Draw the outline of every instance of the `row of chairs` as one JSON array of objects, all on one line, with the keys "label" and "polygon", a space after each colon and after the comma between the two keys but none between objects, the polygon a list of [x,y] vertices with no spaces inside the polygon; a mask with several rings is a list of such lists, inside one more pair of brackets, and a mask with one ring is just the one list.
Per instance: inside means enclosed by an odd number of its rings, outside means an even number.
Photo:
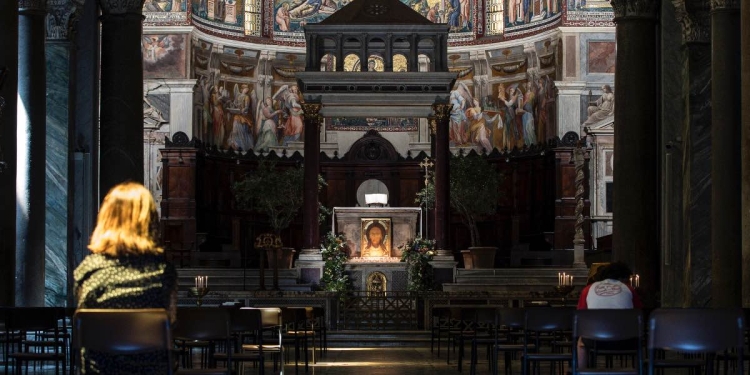
[{"label": "row of chairs", "polygon": [[[11,367],[20,375],[24,364],[31,362],[55,361],[56,374],[69,368],[87,366],[86,361],[67,361],[68,353],[81,353],[77,348],[83,347],[102,353],[136,354],[150,352],[166,351],[169,355],[164,361],[172,364],[172,358],[180,359],[179,373],[190,373],[193,367],[193,351],[198,348],[201,354],[201,373],[225,374],[239,362],[254,362],[262,375],[266,358],[273,359],[275,373],[284,367],[284,351],[295,350],[295,370],[299,372],[299,362],[304,353],[304,365],[307,372],[309,345],[311,341],[314,362],[317,348],[321,357],[327,348],[324,312],[317,308],[205,308],[178,308],[176,325],[170,328],[166,312],[162,309],[121,310],[107,309],[82,309],[76,312],[72,322],[73,348],[69,350],[70,338],[66,315],[71,315],[74,310],[61,308],[4,308],[0,317],[5,373]],[[28,350],[35,346],[43,349],[38,351]],[[224,363],[224,368],[216,369],[218,363]],[[45,338],[43,342],[35,337]]]},{"label": "row of chairs", "polygon": [[[728,374],[730,363],[738,374],[743,374],[743,362],[737,358],[747,359],[743,354],[745,342],[745,315],[742,309],[657,309],[648,314],[648,330],[644,329],[644,316],[642,311],[633,309],[601,310],[578,310],[566,308],[501,308],[482,306],[481,307],[437,308],[433,310],[432,351],[437,340],[437,355],[440,356],[441,336],[446,336],[448,344],[448,363],[450,363],[450,344],[458,348],[458,370],[462,371],[465,343],[470,343],[470,374],[476,374],[478,346],[486,346],[490,369],[494,375],[498,373],[498,360],[501,352],[504,356],[505,374],[511,373],[511,359],[518,353],[522,353],[521,374],[535,374],[540,372],[539,362],[550,362],[550,373],[564,373],[569,369],[575,374],[642,374],[646,367],[650,375],[660,368],[685,368],[699,372],[704,368],[709,375],[715,372],[715,362],[722,360],[724,372]],[[619,355],[633,358],[632,367],[596,369],[598,355]],[[588,339],[589,362],[579,367],[576,347],[579,338]],[[597,349],[602,342],[621,342],[617,350],[605,350]],[[643,347],[647,348],[648,359],[644,359]],[[610,360],[607,365],[614,366]]]}]

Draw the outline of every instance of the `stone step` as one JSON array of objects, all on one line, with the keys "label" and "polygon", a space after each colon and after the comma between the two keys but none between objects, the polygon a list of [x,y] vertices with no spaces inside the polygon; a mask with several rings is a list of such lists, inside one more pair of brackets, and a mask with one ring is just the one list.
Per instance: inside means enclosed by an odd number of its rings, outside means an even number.
[{"label": "stone step", "polygon": [[466,269],[460,268],[456,269],[457,273],[457,276],[492,276],[533,278],[548,277],[557,279],[558,273],[563,272],[574,277],[574,280],[579,277],[586,278],[589,272],[587,268],[542,267],[537,268],[507,268],[485,269]]}]

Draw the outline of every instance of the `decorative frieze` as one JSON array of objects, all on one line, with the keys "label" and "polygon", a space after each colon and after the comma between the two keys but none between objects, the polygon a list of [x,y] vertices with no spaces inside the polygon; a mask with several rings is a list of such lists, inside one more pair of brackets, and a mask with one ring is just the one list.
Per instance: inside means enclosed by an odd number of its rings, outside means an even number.
[{"label": "decorative frieze", "polygon": [[142,9],[144,4],[144,0],[98,0],[102,10],[103,15],[131,14],[135,14],[142,15]]},{"label": "decorative frieze", "polygon": [[626,17],[630,17],[651,18],[656,20],[659,1],[653,0],[612,0],[611,4],[615,14],[615,18]]}]

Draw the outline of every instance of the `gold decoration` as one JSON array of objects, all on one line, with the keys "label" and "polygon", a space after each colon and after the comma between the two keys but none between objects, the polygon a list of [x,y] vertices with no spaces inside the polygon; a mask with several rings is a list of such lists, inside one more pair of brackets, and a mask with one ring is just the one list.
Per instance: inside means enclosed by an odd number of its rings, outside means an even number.
[{"label": "gold decoration", "polygon": [[280,236],[270,233],[263,233],[256,237],[255,244],[255,249],[278,249],[282,247],[282,242]]},{"label": "gold decoration", "polygon": [[319,113],[323,106],[319,103],[301,103],[303,110],[303,114],[305,121],[305,125],[314,125],[318,127],[323,123],[323,117]]},{"label": "gold decoration", "polygon": [[437,124],[436,120],[434,117],[430,117],[429,119],[428,117],[428,125],[429,127],[431,136],[436,134],[436,130]]},{"label": "gold decoration", "polygon": [[447,125],[449,119],[452,106],[449,104],[444,103],[442,104],[433,104],[433,110],[435,119],[438,123]]},{"label": "gold decoration", "polygon": [[408,70],[408,65],[407,58],[402,54],[395,54],[397,55],[393,55],[393,72],[407,72]]}]

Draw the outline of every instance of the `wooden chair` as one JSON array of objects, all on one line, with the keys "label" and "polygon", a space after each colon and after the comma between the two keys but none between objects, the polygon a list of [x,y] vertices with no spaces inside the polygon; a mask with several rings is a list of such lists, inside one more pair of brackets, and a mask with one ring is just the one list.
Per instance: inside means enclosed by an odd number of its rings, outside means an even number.
[{"label": "wooden chair", "polygon": [[[717,353],[731,349],[735,349],[738,357],[743,359],[745,318],[742,309],[656,309],[650,315],[648,322],[648,374],[653,375],[656,368],[706,368],[705,373],[709,375],[714,374],[714,358]],[[673,359],[669,358],[656,358],[656,350],[675,351],[683,353],[705,354],[704,358]],[[737,374],[744,374],[744,361],[737,361]]]},{"label": "wooden chair", "polygon": [[[499,322],[498,334],[494,343],[495,357],[495,362],[493,362],[493,374],[497,375],[498,371],[497,360],[499,360],[498,352],[504,352],[504,373],[508,374],[512,372],[512,359],[516,353],[524,351],[527,347],[527,343],[524,341],[523,330],[525,323],[525,309],[521,308],[502,308],[498,310]],[[529,344],[533,350],[535,344]],[[520,343],[516,342],[521,339]]]},{"label": "wooden chair", "polygon": [[258,364],[259,370],[259,374],[264,374],[265,364],[265,355],[262,346],[258,346],[258,350],[251,352],[242,350],[242,347],[245,343],[250,344],[256,344],[261,338],[263,328],[261,312],[256,309],[239,308],[241,309],[231,308],[230,311],[230,328],[234,337],[232,341],[232,347],[225,352],[214,353],[214,360],[224,362],[228,360],[230,349],[232,353],[232,358],[235,363],[242,362],[253,362]]},{"label": "wooden chair", "polygon": [[89,364],[81,357],[81,349],[105,353],[114,356],[161,352],[165,354],[164,370],[166,374],[173,374],[173,362],[171,358],[172,343],[170,326],[168,316],[165,309],[79,309],[73,317],[73,337],[72,344],[78,369],[83,373],[87,372]]},{"label": "wooden chair", "polygon": [[[230,310],[225,308],[190,307],[192,308],[178,308],[177,317],[173,334],[175,340],[183,342],[194,341],[209,342],[209,368],[197,369],[180,368],[176,373],[179,374],[231,375],[232,361],[230,317]],[[226,368],[217,368],[212,356],[216,351],[217,344],[221,344],[226,350],[227,355],[226,362]]]},{"label": "wooden chair", "polygon": [[[524,343],[531,343],[533,339],[534,346],[524,346],[524,352],[522,364],[522,371],[523,375],[530,374],[529,365],[545,361],[551,361],[551,368],[554,368],[554,363],[568,362],[570,359],[570,354],[565,353],[545,352],[541,352],[540,345],[542,334],[546,335],[551,341],[551,346],[554,347],[557,341],[565,341],[570,342],[571,338],[566,335],[570,333],[572,325],[573,314],[575,309],[562,307],[548,308],[530,308],[526,310],[524,332]],[[538,366],[535,366],[537,374],[539,371]]]},{"label": "wooden chair", "polygon": [[[66,329],[58,324],[60,320],[65,318],[65,309],[61,307],[15,307],[6,309],[6,350],[7,354],[6,361],[13,361],[16,374],[21,374],[21,366],[30,362],[54,362],[57,375],[61,366],[63,375],[66,373],[67,348],[62,337]],[[42,340],[42,333],[49,333],[50,340]],[[40,350],[32,352],[30,347],[36,347]],[[34,338],[28,339],[29,333],[34,334]],[[9,365],[6,362],[6,373]]]},{"label": "wooden chair", "polygon": [[574,315],[572,336],[574,345],[579,338],[608,342],[630,340],[633,344],[632,350],[636,352],[637,360],[633,368],[614,369],[610,368],[601,369],[591,368],[579,369],[577,351],[573,349],[572,358],[573,375],[585,375],[605,373],[615,375],[641,375],[643,364],[641,345],[643,337],[643,320],[641,311],[633,309],[593,309],[591,310],[578,310]]},{"label": "wooden chair", "polygon": [[282,330],[283,322],[281,309],[276,307],[263,307],[257,308],[247,307],[241,309],[253,309],[259,311],[261,315],[261,320],[262,328],[260,337],[257,343],[245,344],[242,345],[243,352],[250,353],[256,353],[260,352],[268,354],[274,355],[274,363],[273,372],[279,371],[283,374],[284,368]]}]

